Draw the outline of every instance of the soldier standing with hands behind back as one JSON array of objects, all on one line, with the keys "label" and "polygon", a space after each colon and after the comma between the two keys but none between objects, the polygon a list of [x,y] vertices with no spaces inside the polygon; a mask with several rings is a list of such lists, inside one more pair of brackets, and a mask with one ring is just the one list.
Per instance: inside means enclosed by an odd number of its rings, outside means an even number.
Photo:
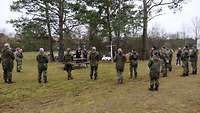
[{"label": "soldier standing with hands behind back", "polygon": [[183,49],[181,57],[183,70],[183,76],[182,74],[183,77],[188,76],[189,76],[189,50],[188,46],[185,46]]},{"label": "soldier standing with hands behind back", "polygon": [[117,83],[119,84],[123,84],[123,75],[126,59],[126,58],[123,54],[123,52],[121,48],[119,48],[116,55],[114,59],[114,62],[116,62],[117,78]]},{"label": "soldier standing with hands behind back", "polygon": [[133,71],[135,76],[134,78],[136,79],[137,77],[137,72],[138,62],[138,58],[139,58],[138,54],[134,48],[131,53],[129,58],[130,64],[130,79],[133,79]]},{"label": "soldier standing with hands behind back", "polygon": [[39,53],[36,58],[36,59],[38,63],[38,82],[41,83],[42,81],[41,80],[43,77],[44,83],[45,83],[49,82],[47,80],[47,76],[48,62],[48,58],[46,54],[45,53],[43,48],[41,48],[39,49]]},{"label": "soldier standing with hands behind back", "polygon": [[64,57],[65,68],[63,68],[67,71],[68,75],[67,79],[70,80],[72,80],[73,79],[71,71],[72,71],[72,65],[73,57],[70,52],[71,51],[70,48],[67,48],[67,51]]},{"label": "soldier standing with hands behind back", "polygon": [[22,49],[18,48],[17,47],[15,55],[16,59],[17,67],[16,66],[17,72],[21,72],[22,70],[22,62],[23,56]]},{"label": "soldier standing with hands behind back", "polygon": [[[90,66],[91,68],[90,75],[90,79],[98,80],[97,79],[98,75],[97,70],[98,72],[98,64],[100,57],[99,59],[99,54],[96,50],[96,47],[92,47],[92,50],[89,55]],[[93,77],[94,75],[94,79]]]},{"label": "soldier standing with hands behind back", "polygon": [[14,54],[11,49],[9,44],[7,42],[5,45],[4,43],[4,47],[2,53],[2,54],[1,58],[2,56],[2,60],[3,74],[4,82],[9,84],[13,83],[12,78],[12,73],[14,62],[13,62],[15,58]]},{"label": "soldier standing with hands behind back", "polygon": [[190,51],[190,60],[192,68],[192,74],[195,75],[197,74],[197,68],[198,54],[198,49],[197,51],[196,47],[192,47],[192,49]]},{"label": "soldier standing with hands behind back", "polygon": [[148,66],[150,70],[149,74],[150,78],[150,86],[149,90],[151,91],[156,90],[157,92],[159,88],[159,84],[160,70],[160,62],[159,53],[157,52],[156,51],[152,57],[151,57],[149,61]]}]

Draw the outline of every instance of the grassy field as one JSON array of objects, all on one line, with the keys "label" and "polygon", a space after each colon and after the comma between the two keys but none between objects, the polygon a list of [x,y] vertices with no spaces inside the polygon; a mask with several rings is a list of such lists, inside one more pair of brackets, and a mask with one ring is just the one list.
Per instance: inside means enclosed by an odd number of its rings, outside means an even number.
[{"label": "grassy field", "polygon": [[[124,74],[125,78],[125,83],[122,85],[116,85],[116,78],[115,65],[111,63],[101,63],[99,66],[99,78],[96,82],[89,79],[89,69],[74,70],[73,73],[75,80],[71,81],[67,81],[66,78],[67,74],[62,70],[63,65],[58,63],[50,63],[48,73],[48,84],[37,84],[37,69],[35,59],[36,53],[25,53],[23,69],[23,73],[17,73],[14,69],[13,74],[13,79],[16,83],[10,85],[4,84],[2,78],[0,82],[0,113],[200,113],[200,76],[190,76],[185,78],[181,77],[182,69],[180,66],[173,66],[173,72],[169,73],[169,77],[160,79],[160,90],[157,92],[151,92],[147,90],[149,85],[147,62],[140,61],[138,72],[138,80],[129,80],[129,64],[126,65],[126,69]],[[1,69],[0,73],[2,73]]]}]

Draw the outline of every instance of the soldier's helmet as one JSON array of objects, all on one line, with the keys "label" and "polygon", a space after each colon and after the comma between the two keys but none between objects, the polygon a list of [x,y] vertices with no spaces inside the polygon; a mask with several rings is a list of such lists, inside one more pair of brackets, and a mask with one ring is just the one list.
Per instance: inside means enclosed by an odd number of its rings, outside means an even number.
[{"label": "soldier's helmet", "polygon": [[96,50],[96,47],[92,47],[92,50]]},{"label": "soldier's helmet", "polygon": [[122,49],[120,48],[118,48],[118,53],[122,53]]},{"label": "soldier's helmet", "polygon": [[10,44],[9,43],[5,43],[4,46],[6,48],[10,48]]},{"label": "soldier's helmet", "polygon": [[69,48],[67,48],[67,52],[71,51],[71,49]]},{"label": "soldier's helmet", "polygon": [[23,52],[23,49],[20,49],[19,52]]},{"label": "soldier's helmet", "polygon": [[44,51],[44,48],[40,48],[39,51],[41,53],[45,52]]}]

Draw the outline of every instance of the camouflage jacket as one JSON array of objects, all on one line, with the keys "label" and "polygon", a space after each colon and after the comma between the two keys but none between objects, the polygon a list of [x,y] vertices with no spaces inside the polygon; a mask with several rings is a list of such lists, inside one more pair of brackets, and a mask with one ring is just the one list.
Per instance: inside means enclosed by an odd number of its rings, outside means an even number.
[{"label": "camouflage jacket", "polygon": [[151,72],[160,72],[160,58],[159,57],[154,55],[152,58],[150,58],[148,65],[149,68]]},{"label": "camouflage jacket", "polygon": [[90,65],[93,66],[98,66],[98,63],[100,59],[99,57],[99,53],[95,51],[93,52],[94,51],[90,52],[89,57]]},{"label": "camouflage jacket", "polygon": [[130,65],[133,66],[137,66],[138,64],[138,62],[139,56],[137,52],[133,53],[131,53],[129,57]]},{"label": "camouflage jacket", "polygon": [[188,61],[189,59],[189,50],[188,49],[184,49],[181,55],[181,60],[184,61]]},{"label": "camouflage jacket", "polygon": [[1,58],[2,60],[2,64],[4,65],[8,65],[12,64],[13,66],[13,62],[15,58],[14,54],[11,50],[11,49],[10,49],[7,48],[3,49]]},{"label": "camouflage jacket", "polygon": [[38,54],[36,58],[36,59],[38,63],[38,69],[43,70],[47,70],[48,66],[47,63],[48,65],[48,59],[47,55],[43,54]]},{"label": "camouflage jacket", "polygon": [[15,54],[16,61],[17,60],[22,60],[23,56],[23,53],[17,51]]},{"label": "camouflage jacket", "polygon": [[69,53],[66,53],[64,57],[64,63],[66,64],[70,64],[73,60],[73,55]]},{"label": "camouflage jacket", "polygon": [[116,54],[115,59],[114,57],[114,62],[116,62],[116,69],[118,70],[122,70],[123,72],[126,60],[126,57],[122,54]]},{"label": "camouflage jacket", "polygon": [[191,48],[190,55],[190,61],[197,61],[198,59],[198,50],[194,48],[192,50]]}]

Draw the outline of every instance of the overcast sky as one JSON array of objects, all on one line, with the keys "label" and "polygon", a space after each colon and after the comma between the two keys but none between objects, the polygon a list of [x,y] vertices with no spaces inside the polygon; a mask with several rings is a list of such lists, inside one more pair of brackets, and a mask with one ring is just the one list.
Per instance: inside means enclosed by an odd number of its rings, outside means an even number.
[{"label": "overcast sky", "polygon": [[[154,19],[150,22],[149,27],[151,27],[154,25],[158,25],[167,32],[170,33],[174,33],[178,31],[182,31],[183,27],[183,26],[187,26],[187,31],[190,32],[191,27],[188,27],[192,24],[191,22],[192,18],[197,17],[197,16],[200,17],[200,0],[188,0],[191,2],[189,2],[185,5],[184,6],[182,11],[175,14],[171,11],[166,11],[166,14],[161,16]],[[18,16],[17,14],[10,12],[10,8],[9,7],[13,0],[0,0],[0,12],[1,10],[0,17],[0,31],[1,33],[3,29],[4,31],[5,29],[6,33],[14,32],[14,27],[13,29],[12,25],[6,23],[6,21],[11,19],[13,18],[17,18]]]}]

